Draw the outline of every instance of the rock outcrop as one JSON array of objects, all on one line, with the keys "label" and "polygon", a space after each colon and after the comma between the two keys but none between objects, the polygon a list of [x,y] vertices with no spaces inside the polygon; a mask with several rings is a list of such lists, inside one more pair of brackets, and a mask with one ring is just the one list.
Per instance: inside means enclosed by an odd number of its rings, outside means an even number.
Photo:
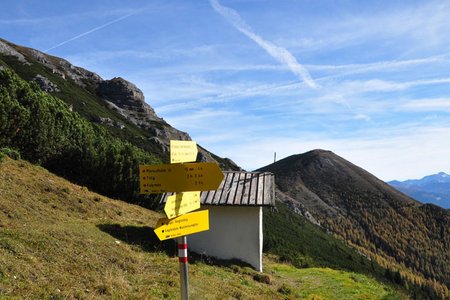
[{"label": "rock outcrop", "polygon": [[0,40],[0,53],[4,55],[16,57],[19,61],[25,64],[30,64],[26,59],[24,55],[19,52],[13,47],[12,47],[5,41],[1,39]]},{"label": "rock outcrop", "polygon": [[60,90],[57,85],[52,82],[47,78],[46,77],[39,74],[37,74],[33,79],[40,87],[43,91],[50,92],[59,92]]},{"label": "rock outcrop", "polygon": [[[145,102],[145,98],[143,92],[134,84],[120,77],[117,77],[110,80],[105,80],[95,73],[73,65],[65,59],[49,55],[40,51],[30,48],[19,46],[4,40],[0,39],[0,54],[16,57],[18,61],[28,65],[32,62],[36,62],[50,69],[51,73],[56,75],[65,80],[71,80],[80,87],[85,88],[88,86],[96,91],[98,97],[107,103],[109,108],[117,112],[133,124],[148,132],[150,135],[149,142],[155,144],[163,150],[168,152],[170,140],[191,140],[190,136],[186,133],[178,130],[170,125],[157,115],[152,107]],[[57,92],[61,89],[48,78],[40,74],[36,74],[33,79],[45,92]],[[105,125],[117,127],[123,129],[125,125],[117,120],[112,120],[108,118],[98,117],[95,121]],[[204,155],[210,159],[210,155],[205,152]]]},{"label": "rock outcrop", "polygon": [[[46,67],[40,74],[35,73],[32,78],[45,92],[53,92],[64,91],[66,85],[83,89],[86,94],[95,97],[94,101],[105,102],[110,110],[115,111],[128,121],[117,116],[101,113],[97,116],[90,114],[88,118],[94,122],[107,126],[124,129],[128,126],[136,126],[145,132],[140,138],[160,149],[168,155],[170,140],[192,140],[188,134],[173,127],[157,115],[152,107],[146,103],[143,92],[134,84],[122,78],[118,77],[109,80],[105,80],[95,73],[73,65],[65,59],[53,56],[31,48],[20,46],[0,38],[0,56],[14,57],[23,65],[29,65],[34,64]],[[215,161],[219,160],[223,169],[240,169],[231,161],[213,157],[209,152],[200,147],[198,160],[203,161]],[[82,111],[86,109],[86,103],[80,99]],[[69,102],[72,109],[74,107],[72,98]],[[68,84],[61,83],[60,77]],[[75,110],[80,113],[77,109],[75,104]]]},{"label": "rock outcrop", "polygon": [[143,92],[134,84],[120,77],[117,77],[110,80],[105,80],[100,82],[96,91],[98,96],[108,103],[108,105],[111,109],[115,110],[134,124],[145,130],[149,131],[153,136],[150,140],[161,147],[167,152],[169,149],[169,141],[173,139],[178,140],[191,140],[190,136],[186,133],[178,130],[169,125],[161,118],[157,116],[153,108],[145,102],[145,98]]},{"label": "rock outcrop", "polygon": [[97,95],[109,103],[112,108],[117,110],[124,116],[136,125],[143,127],[149,127],[152,121],[161,121],[152,108],[146,103],[142,91],[134,84],[120,77],[117,77],[110,80],[105,80],[100,83],[97,88]]}]

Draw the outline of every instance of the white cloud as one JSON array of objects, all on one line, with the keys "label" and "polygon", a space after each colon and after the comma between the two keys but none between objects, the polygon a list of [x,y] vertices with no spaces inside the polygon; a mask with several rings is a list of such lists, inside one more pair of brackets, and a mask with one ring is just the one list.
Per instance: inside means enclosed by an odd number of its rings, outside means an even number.
[{"label": "white cloud", "polygon": [[360,114],[357,114],[353,117],[357,120],[369,121],[371,120],[370,116],[369,116],[366,114],[358,113]]},{"label": "white cloud", "polygon": [[384,134],[367,134],[363,136],[357,136],[350,138],[333,138],[322,135],[305,134],[288,138],[276,138],[278,137],[254,139],[246,143],[234,143],[232,136],[226,145],[211,145],[218,155],[231,157],[236,163],[249,170],[257,169],[273,162],[274,151],[279,160],[288,156],[316,149],[330,150],[340,156],[361,167],[381,179],[387,181],[396,179],[401,180],[421,177],[441,171],[450,172],[450,157],[447,152],[450,147],[450,128],[444,127],[420,127],[400,128],[396,129],[385,128]]},{"label": "white cloud", "polygon": [[131,13],[137,12],[137,10],[127,9],[115,9],[111,10],[100,10],[93,11],[91,10],[83,12],[72,13],[60,15],[56,15],[35,17],[26,18],[8,19],[4,19],[0,20],[0,24],[7,25],[23,25],[27,26],[34,25],[34,26],[46,23],[51,24],[59,23],[60,22],[71,23],[81,20],[79,19],[90,18],[88,19],[116,16],[122,16]]},{"label": "white cloud", "polygon": [[[204,45],[189,48],[171,49],[150,49],[147,51],[129,50],[109,51],[91,51],[87,53],[77,54],[68,56],[67,59],[79,65],[99,64],[100,62],[109,63],[116,60],[131,59],[141,60],[144,59],[157,60],[164,59],[169,60],[178,57],[184,60],[182,64],[157,66],[151,68],[156,77],[167,76],[171,76],[183,73],[195,73],[204,74],[212,72],[229,72],[269,71],[280,72],[288,69],[286,65],[264,64],[252,64],[251,62],[233,63],[224,63],[220,61],[210,61],[205,55],[211,55],[215,57],[220,55],[220,51],[225,51],[225,47],[221,45]],[[445,66],[450,64],[450,54],[439,55],[415,59],[384,61],[362,64],[322,65],[314,64],[306,65],[307,69],[322,72],[332,73],[334,75],[326,75],[316,79],[315,81],[329,80],[333,78],[346,77],[359,74],[367,73],[400,71],[424,65],[436,64],[438,66]],[[188,62],[187,58],[202,56],[204,59],[196,63]]]},{"label": "white cloud", "polygon": [[168,119],[171,125],[175,126],[177,128],[182,128],[190,130],[198,130],[204,128],[205,124],[215,123],[215,125],[227,123],[231,120],[241,118],[241,113],[238,111],[216,110],[210,109],[202,109],[198,108],[197,110],[182,114],[173,116]]},{"label": "white cloud", "polygon": [[[220,46],[216,45],[205,45],[201,46],[197,46],[189,48],[152,49],[146,50],[147,51],[133,49],[123,50],[97,51],[90,51],[86,53],[71,55],[69,59],[86,63],[104,62],[113,61],[119,59],[148,60],[168,60],[176,58],[185,59],[216,52]],[[225,68],[233,68],[225,64],[223,68],[215,65],[196,65],[198,64],[187,65],[183,64],[183,65],[172,66],[164,65],[161,67],[155,67],[159,74],[178,73],[182,70],[186,71],[191,70],[199,70],[203,72],[208,71],[208,69],[217,70],[222,70]]]},{"label": "white cloud", "polygon": [[[292,83],[280,84],[264,84],[256,82],[239,82],[234,84],[230,83],[225,85],[219,84],[213,84],[209,85],[201,84],[198,85],[194,83],[190,84],[185,84],[178,81],[175,84],[172,80],[169,87],[158,87],[156,82],[152,82],[153,87],[149,87],[157,92],[160,90],[169,92],[165,95],[159,94],[159,100],[156,107],[159,112],[168,113],[179,111],[185,109],[192,109],[204,105],[216,103],[228,103],[237,102],[235,103],[248,102],[249,97],[277,95],[277,97],[284,94],[288,95],[292,93],[293,86],[298,86],[298,84],[292,85]],[[286,105],[287,102],[283,103],[272,103],[275,105]]]},{"label": "white cloud", "polygon": [[250,27],[240,16],[237,12],[232,9],[223,6],[216,0],[210,0],[211,6],[234,26],[238,30],[255,42],[275,59],[281,63],[287,65],[291,71],[295,74],[311,88],[317,88],[318,86],[311,77],[309,73],[296,59],[289,51],[282,47],[276,45],[264,39],[255,33],[253,31]]},{"label": "white cloud", "polygon": [[450,112],[450,98],[428,98],[426,99],[417,99],[405,101],[399,108],[399,110],[413,111],[424,112],[431,111],[446,112]]},{"label": "white cloud", "polygon": [[44,51],[44,52],[48,52],[54,49],[76,40],[90,34],[123,20],[135,14],[136,13],[132,12],[113,20],[96,27],[93,28],[83,33],[77,35],[71,38],[57,44],[45,50]]},{"label": "white cloud", "polygon": [[419,5],[412,5],[401,10],[396,9],[383,14],[375,14],[371,19],[361,20],[360,24],[362,31],[370,33],[367,37],[373,37],[380,36],[391,39],[393,38],[398,39],[406,44],[397,44],[400,46],[412,46],[412,49],[406,52],[433,47],[448,42],[448,36],[446,33],[450,29],[448,20],[450,16],[449,4],[441,1],[429,1],[425,2],[419,2]]},{"label": "white cloud", "polygon": [[359,64],[326,65],[307,65],[307,68],[311,70],[318,71],[332,72],[336,74],[334,75],[325,76],[323,79],[333,78],[367,73],[382,72],[391,72],[393,71],[398,72],[423,65],[428,66],[435,63],[437,66],[450,63],[450,54],[443,54],[421,58],[401,60],[382,61],[378,62]]}]

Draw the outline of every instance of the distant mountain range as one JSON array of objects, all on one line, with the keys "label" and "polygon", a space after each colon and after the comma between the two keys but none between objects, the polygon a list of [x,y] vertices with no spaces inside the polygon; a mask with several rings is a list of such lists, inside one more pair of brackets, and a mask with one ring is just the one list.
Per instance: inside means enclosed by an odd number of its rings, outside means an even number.
[{"label": "distant mountain range", "polygon": [[450,209],[450,175],[443,172],[440,173],[423,177],[422,179],[415,179],[403,181],[398,181],[396,180],[387,182],[392,186],[411,197],[424,203],[430,203],[438,205],[444,208]]}]

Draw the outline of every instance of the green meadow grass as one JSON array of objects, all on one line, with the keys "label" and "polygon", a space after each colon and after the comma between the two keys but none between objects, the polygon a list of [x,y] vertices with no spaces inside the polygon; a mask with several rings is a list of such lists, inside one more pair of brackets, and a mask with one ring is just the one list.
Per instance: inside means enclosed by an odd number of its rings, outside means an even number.
[{"label": "green meadow grass", "polygon": [[282,284],[285,284],[286,294],[294,299],[334,299],[338,300],[355,299],[387,299],[403,299],[401,295],[391,287],[389,287],[365,275],[326,268],[313,268],[299,269],[292,266],[280,264],[269,264],[269,268],[272,269],[275,275]]}]

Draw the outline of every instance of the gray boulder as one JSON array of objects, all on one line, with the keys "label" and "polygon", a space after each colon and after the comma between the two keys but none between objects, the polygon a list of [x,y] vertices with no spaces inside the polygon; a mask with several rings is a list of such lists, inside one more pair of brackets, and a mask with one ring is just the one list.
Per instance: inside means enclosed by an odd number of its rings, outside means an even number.
[{"label": "gray boulder", "polygon": [[33,79],[40,87],[43,91],[50,92],[59,92],[60,90],[57,85],[52,82],[47,78],[41,75],[42,74],[37,74]]}]

